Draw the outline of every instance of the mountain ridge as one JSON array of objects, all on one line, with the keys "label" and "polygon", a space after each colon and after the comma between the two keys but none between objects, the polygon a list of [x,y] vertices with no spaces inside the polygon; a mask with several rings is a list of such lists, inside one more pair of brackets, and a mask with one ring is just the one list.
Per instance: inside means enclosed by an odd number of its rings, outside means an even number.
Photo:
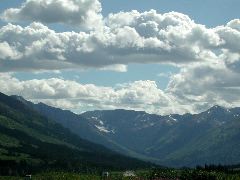
[{"label": "mountain ridge", "polygon": [[101,145],[83,139],[72,132],[55,121],[50,119],[39,113],[35,109],[28,107],[33,104],[22,99],[18,100],[14,97],[11,97],[0,93],[0,175],[14,175],[23,174],[31,172],[52,170],[73,171],[79,172],[91,169],[95,171],[107,169],[113,169],[117,170],[122,169],[146,167],[152,166],[153,164],[141,161],[115,152]]},{"label": "mountain ridge", "polygon": [[68,111],[68,116],[64,115],[65,111],[52,107],[47,106],[42,103],[33,105],[35,109],[44,115],[59,122],[64,126],[70,129],[81,137],[90,141],[101,144],[123,154],[151,161],[162,165],[178,167],[185,166],[192,166],[208,164],[236,164],[240,162],[240,155],[237,150],[240,146],[238,138],[240,139],[240,132],[238,128],[240,125],[240,108],[226,108],[216,105],[203,112],[196,114],[191,114],[187,113],[182,115],[175,114],[160,116],[162,115],[150,114],[143,111],[125,110],[121,109],[113,110],[102,110],[91,111],[78,115]]}]

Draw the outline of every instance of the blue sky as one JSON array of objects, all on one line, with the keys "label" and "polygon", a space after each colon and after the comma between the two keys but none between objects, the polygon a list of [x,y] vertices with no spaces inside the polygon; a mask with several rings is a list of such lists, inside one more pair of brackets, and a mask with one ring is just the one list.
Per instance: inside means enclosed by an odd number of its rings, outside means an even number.
[{"label": "blue sky", "polygon": [[[232,87],[237,88],[239,84],[235,80],[238,75],[238,61],[239,55],[237,42],[239,21],[234,21],[227,27],[227,23],[240,17],[240,0],[205,0],[201,1],[177,0],[133,0],[129,1],[89,0],[91,6],[79,0],[62,0],[60,5],[51,0],[41,0],[42,4],[48,2],[49,7],[41,8],[39,1],[31,0],[25,4],[25,10],[21,5],[26,1],[14,0],[2,0],[0,4],[1,17],[0,46],[0,52],[6,53],[0,61],[2,82],[6,81],[7,85],[0,90],[8,94],[19,94],[30,100],[37,102],[42,101],[51,105],[79,112],[87,110],[123,108],[141,110],[145,110],[149,112],[162,114],[167,113],[180,113],[201,111],[210,106],[218,104],[228,107],[239,106],[240,99],[233,102]],[[86,39],[90,31],[97,34],[95,38],[103,36],[108,37],[105,33],[101,34],[100,30],[104,25],[94,24],[100,22],[102,18],[114,37],[116,32],[121,32],[129,30],[126,36],[126,42],[114,42],[114,46],[109,46],[109,42],[113,43],[111,39],[103,43],[103,50],[97,51],[87,56],[92,61],[77,62],[79,57],[74,54],[68,54],[77,49],[65,52],[69,49],[60,50],[61,56],[56,56],[56,48],[49,52],[36,52],[28,57],[26,53],[33,53],[34,49],[21,55],[15,55],[25,49],[41,41],[43,37],[34,42],[22,41],[21,36],[31,39],[32,34],[25,35],[27,31],[16,34],[16,39],[12,40],[4,28],[9,22],[24,28],[34,22],[40,23],[32,28],[53,30],[56,36],[64,32],[86,33]],[[70,90],[74,85],[86,88],[89,94],[93,93],[87,88],[89,84],[94,85],[94,91],[101,93],[106,90],[102,87],[110,88],[109,93],[114,93],[112,97],[101,103],[100,99],[106,97],[105,93],[95,97],[79,92],[74,92],[75,96],[68,92],[59,93],[55,83],[49,82],[53,78],[64,83],[71,81]],[[156,35],[142,34],[135,25],[140,21],[158,24],[158,33],[162,32],[161,28],[163,21],[159,22],[157,15],[166,18],[166,23],[178,22],[174,31],[164,32],[164,38]],[[138,44],[137,39],[131,39],[134,35],[127,37],[128,33],[135,33],[146,42],[158,37],[159,43],[165,42],[164,46],[159,49],[144,45]],[[119,27],[122,16],[127,18],[140,16],[144,19]],[[77,3],[73,5],[84,8],[77,14],[69,8],[71,2]],[[36,88],[29,93],[29,88],[35,81],[39,86],[46,85],[47,89]],[[96,42],[93,38],[88,48],[97,47]],[[28,9],[29,5],[39,10],[38,14]],[[175,33],[175,29],[179,31],[179,38],[166,33]],[[224,34],[229,27],[233,31],[228,37]],[[156,10],[153,21],[146,18],[153,18],[150,9]],[[59,11],[59,17],[44,16],[44,12],[54,16]],[[8,9],[18,7],[18,14]],[[115,15],[113,19],[105,19],[111,13]],[[195,81],[202,82],[199,87],[195,87]],[[216,26],[224,26],[224,30],[219,30]],[[183,28],[183,34],[178,30],[178,26]],[[49,39],[45,39],[44,43],[51,44]],[[52,7],[61,9],[52,12]],[[131,10],[136,10],[139,14],[133,14]],[[225,76],[219,72],[225,72],[230,76]],[[79,42],[76,47],[80,46],[85,43]],[[228,82],[232,82],[229,87],[225,86]],[[118,13],[122,11],[127,13],[123,15]],[[100,3],[102,11],[97,7]],[[184,40],[185,35],[191,37]],[[111,61],[112,56],[117,63]],[[101,54],[105,49],[107,54]],[[35,61],[39,56],[41,61]],[[234,66],[237,71],[230,68]],[[109,65],[114,67],[109,70]],[[180,14],[170,13],[174,11]],[[149,33],[147,29],[143,33]],[[61,58],[66,59],[67,64]],[[145,15],[144,11],[150,12]],[[239,91],[235,90],[236,96]],[[135,45],[130,47],[129,43]],[[184,15],[189,16],[188,20]],[[179,43],[180,39],[184,44]],[[16,90],[11,89],[17,86]],[[237,38],[232,38],[232,34]],[[212,98],[212,94],[217,97]],[[174,24],[168,27],[176,26]],[[26,58],[21,60],[22,56]],[[46,93],[48,89],[50,94]],[[90,15],[87,13],[95,13]],[[69,64],[70,68],[66,68]]]}]

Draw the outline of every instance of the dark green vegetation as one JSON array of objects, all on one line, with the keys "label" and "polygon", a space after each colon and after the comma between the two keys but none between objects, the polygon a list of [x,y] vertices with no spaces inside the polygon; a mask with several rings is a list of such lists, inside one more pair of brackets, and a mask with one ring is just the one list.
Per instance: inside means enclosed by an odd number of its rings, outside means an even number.
[{"label": "dark green vegetation", "polygon": [[[119,110],[101,111],[97,111],[87,112],[81,115],[77,115],[69,111],[64,111],[60,109],[54,108],[41,103],[35,105],[30,103],[36,110],[61,124],[80,136],[93,142],[98,143],[121,153],[143,159],[152,161],[164,166],[183,167],[181,166],[195,167],[196,165],[213,164],[236,164],[240,162],[240,108],[227,109],[217,106],[215,106],[206,111],[199,114],[193,114],[162,116],[136,111]],[[98,128],[105,128],[105,131]]]},{"label": "dark green vegetation", "polygon": [[[217,166],[206,166],[204,167],[198,167],[194,169],[169,169],[167,168],[143,170],[136,171],[134,177],[124,177],[124,172],[110,172],[109,178],[105,178],[98,174],[86,174],[72,173],[56,172],[52,172],[37,174],[32,176],[32,180],[106,180],[104,179],[111,180],[178,180],[234,180],[240,180],[240,171],[235,169],[231,167]],[[24,177],[0,177],[0,180],[24,180]]]},{"label": "dark green vegetation", "polygon": [[152,165],[141,161],[118,154],[101,146],[82,139],[57,123],[32,110],[26,103],[0,93],[0,175],[21,175],[29,173],[33,173],[43,171],[54,171],[83,172],[100,172],[106,169],[109,170],[122,170],[132,168],[139,168],[148,167]]}]

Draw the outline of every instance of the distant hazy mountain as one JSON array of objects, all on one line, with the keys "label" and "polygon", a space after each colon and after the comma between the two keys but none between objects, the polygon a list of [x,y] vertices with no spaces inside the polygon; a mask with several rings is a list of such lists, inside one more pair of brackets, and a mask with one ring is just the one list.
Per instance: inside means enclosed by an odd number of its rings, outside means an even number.
[{"label": "distant hazy mountain", "polygon": [[89,120],[89,122],[95,125],[97,129],[115,142],[139,154],[156,159],[161,164],[171,166],[194,166],[198,164],[212,163],[216,164],[220,163],[225,164],[234,164],[240,162],[240,108],[229,109],[225,109],[219,106],[215,106],[205,112],[194,115],[189,114],[183,115],[178,115],[160,116],[148,114],[144,112],[127,111],[123,110],[107,111],[96,111],[84,113],[83,116]]},{"label": "distant hazy mountain", "polygon": [[49,119],[31,108],[29,107],[32,104],[18,97],[10,97],[0,93],[0,175],[9,174],[17,174],[33,170],[35,171],[52,169],[59,170],[73,170],[78,171],[102,169],[124,169],[140,167],[146,167],[151,165],[135,159],[120,155],[100,145],[98,145],[82,139],[55,121]]},{"label": "distant hazy mountain", "polygon": [[117,110],[87,112],[81,115],[77,115],[69,111],[64,111],[41,103],[34,105],[34,108],[42,114],[60,123],[64,126],[70,129],[81,137],[125,154],[140,158],[154,161],[162,165],[173,166],[193,166],[213,163],[216,164],[236,164],[240,162],[240,108],[226,109],[219,106],[215,106],[206,111],[199,114],[193,114],[160,116],[139,111]]}]

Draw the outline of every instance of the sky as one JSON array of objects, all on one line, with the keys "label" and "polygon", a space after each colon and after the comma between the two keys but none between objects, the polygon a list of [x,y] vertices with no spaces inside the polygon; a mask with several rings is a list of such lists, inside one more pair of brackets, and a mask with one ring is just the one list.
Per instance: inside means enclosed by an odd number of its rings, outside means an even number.
[{"label": "sky", "polygon": [[129,1],[123,0],[111,1],[107,0],[0,0],[0,92],[10,95],[19,95],[35,103],[42,102],[46,104],[79,113],[91,110],[122,109],[143,110],[150,113],[162,114],[185,113],[197,113],[203,111],[212,106],[219,105],[227,108],[240,106],[240,79],[240,23],[239,0],[205,0],[201,1],[177,0],[133,0]]}]

